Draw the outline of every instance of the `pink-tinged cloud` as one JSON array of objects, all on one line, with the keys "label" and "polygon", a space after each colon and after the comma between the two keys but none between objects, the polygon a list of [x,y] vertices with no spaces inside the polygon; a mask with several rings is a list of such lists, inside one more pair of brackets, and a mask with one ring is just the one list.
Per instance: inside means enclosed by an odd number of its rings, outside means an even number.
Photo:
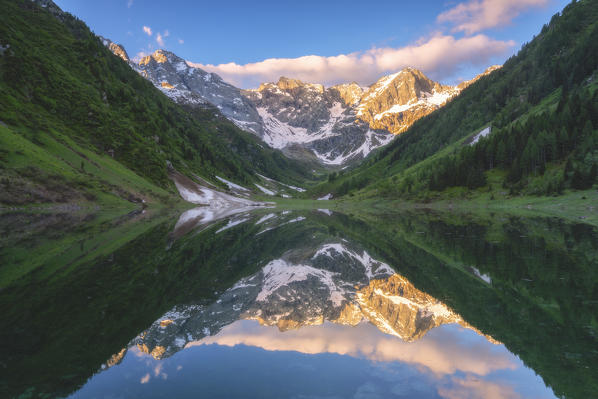
[{"label": "pink-tinged cloud", "polygon": [[152,31],[150,27],[146,26],[142,26],[144,27],[142,28],[143,32],[147,34],[149,36],[153,35],[152,34]]},{"label": "pink-tinged cloud", "polygon": [[459,68],[467,66],[487,66],[492,57],[504,54],[516,44],[512,41],[501,41],[490,38],[482,34],[458,39],[452,36],[438,34],[415,44],[399,48],[376,48],[365,51],[326,57],[311,55],[294,58],[272,58],[259,62],[240,65],[234,62],[219,65],[189,64],[218,74],[226,81],[243,88],[257,87],[261,82],[276,81],[281,76],[291,77],[313,83],[320,83],[327,86],[345,82],[355,81],[363,85],[369,85],[385,74],[397,71],[409,66],[419,69],[434,79],[442,79],[453,75]]},{"label": "pink-tinged cloud", "polygon": [[461,3],[445,12],[441,13],[437,18],[438,22],[443,23],[447,22],[455,25],[453,31],[457,32],[461,31],[470,35],[488,29],[507,25],[522,12],[530,8],[543,6],[547,5],[549,0],[472,0],[468,2]]},{"label": "pink-tinged cloud", "polygon": [[159,46],[164,47],[165,45],[164,40],[162,34],[161,35],[158,31],[156,38],[156,41]]}]

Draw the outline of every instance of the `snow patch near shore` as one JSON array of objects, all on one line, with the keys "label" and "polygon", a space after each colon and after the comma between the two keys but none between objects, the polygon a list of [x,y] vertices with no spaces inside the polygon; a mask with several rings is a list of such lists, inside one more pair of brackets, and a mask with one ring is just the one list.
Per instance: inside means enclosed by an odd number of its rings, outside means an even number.
[{"label": "snow patch near shore", "polygon": [[175,226],[175,236],[183,234],[202,225],[210,224],[215,221],[238,213],[247,212],[254,209],[272,206],[272,203],[256,202],[224,193],[198,184],[178,172],[175,172],[170,175],[182,198],[187,201],[202,206],[184,212],[180,217]]}]

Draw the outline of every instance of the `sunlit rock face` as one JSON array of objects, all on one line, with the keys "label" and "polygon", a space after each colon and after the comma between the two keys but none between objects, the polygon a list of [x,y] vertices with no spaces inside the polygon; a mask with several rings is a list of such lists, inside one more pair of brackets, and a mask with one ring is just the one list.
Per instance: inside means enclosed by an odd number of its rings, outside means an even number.
[{"label": "sunlit rock face", "polygon": [[361,99],[357,109],[357,115],[359,119],[367,122],[373,129],[385,129],[395,134],[405,131],[418,119],[432,112],[442,106],[460,92],[456,87],[442,85],[427,78],[421,71],[411,68],[407,68],[399,72],[383,77],[370,87]]},{"label": "sunlit rock face", "polygon": [[296,250],[288,253],[282,258],[268,262],[261,271],[240,281],[220,296],[216,302],[206,306],[198,305],[176,306],[133,341],[142,352],[150,354],[157,359],[170,356],[183,348],[189,343],[216,334],[224,327],[239,319],[256,320],[262,325],[275,326],[281,331],[293,330],[310,325],[320,325],[326,321],[353,326],[363,322],[370,322],[382,332],[396,336],[407,342],[421,338],[432,328],[448,323],[457,323],[471,329],[461,318],[441,302],[414,287],[409,281],[397,274],[387,265],[374,259],[365,251],[352,247],[346,242],[324,244],[315,250]]},{"label": "sunlit rock face", "polygon": [[122,45],[118,44],[115,43],[101,36],[99,36],[99,37],[102,42],[112,53],[116,55],[122,59],[126,62],[127,62],[131,61],[126,51]]},{"label": "sunlit rock face", "polygon": [[367,122],[372,129],[384,129],[394,134],[398,134],[404,132],[416,121],[443,106],[459,94],[463,90],[481,78],[500,68],[500,66],[496,65],[488,68],[481,74],[470,80],[463,82],[456,86],[443,85],[430,79],[417,69],[411,68],[406,68],[397,73],[383,77],[371,86],[367,90],[360,99],[357,108],[357,119]]}]

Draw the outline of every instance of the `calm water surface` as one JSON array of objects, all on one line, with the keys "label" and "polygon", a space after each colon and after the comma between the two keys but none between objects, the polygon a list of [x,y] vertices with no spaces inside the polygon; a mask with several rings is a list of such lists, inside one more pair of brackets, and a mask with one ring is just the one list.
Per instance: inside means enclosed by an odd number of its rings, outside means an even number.
[{"label": "calm water surface", "polygon": [[591,398],[598,393],[598,231],[590,226],[543,218],[406,212],[381,216],[340,214],[325,210],[295,212],[267,210],[214,218],[201,208],[178,215],[153,215],[138,213],[123,216],[56,214],[0,214],[0,312],[0,397],[145,398],[172,397],[207,398]]}]

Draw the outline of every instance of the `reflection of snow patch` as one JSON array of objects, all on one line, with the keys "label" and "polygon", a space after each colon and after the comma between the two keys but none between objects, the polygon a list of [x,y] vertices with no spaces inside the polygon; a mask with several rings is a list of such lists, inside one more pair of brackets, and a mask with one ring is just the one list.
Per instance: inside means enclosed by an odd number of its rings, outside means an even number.
[{"label": "reflection of snow patch", "polygon": [[331,244],[327,244],[323,246],[316,252],[312,258],[313,260],[319,256],[326,256],[334,260],[335,254],[347,256],[356,260],[365,268],[365,274],[370,280],[375,278],[386,277],[395,274],[395,273],[389,265],[374,259],[364,250],[361,255],[348,249],[342,244],[337,244],[333,243]]},{"label": "reflection of snow patch", "polygon": [[256,225],[258,225],[276,216],[275,215],[274,213],[273,213],[269,213],[271,214],[268,214],[259,219],[256,223]]},{"label": "reflection of snow patch", "polygon": [[292,283],[306,280],[308,277],[313,276],[326,285],[330,291],[330,298],[336,308],[340,306],[344,298],[343,295],[345,291],[334,282],[333,276],[338,274],[327,270],[317,269],[313,267],[305,265],[292,265],[281,259],[271,261],[263,268],[264,282],[262,289],[255,300],[264,302],[271,295],[283,286],[287,286]]},{"label": "reflection of snow patch", "polygon": [[242,223],[243,223],[250,219],[247,217],[245,218],[241,218],[234,220],[229,220],[229,221],[226,226],[223,227],[216,231],[216,234],[226,230]]},{"label": "reflection of snow patch", "polygon": [[471,268],[476,276],[485,282],[489,284],[491,284],[491,280],[490,276],[486,274],[482,274],[477,268],[473,267],[471,267]]}]

